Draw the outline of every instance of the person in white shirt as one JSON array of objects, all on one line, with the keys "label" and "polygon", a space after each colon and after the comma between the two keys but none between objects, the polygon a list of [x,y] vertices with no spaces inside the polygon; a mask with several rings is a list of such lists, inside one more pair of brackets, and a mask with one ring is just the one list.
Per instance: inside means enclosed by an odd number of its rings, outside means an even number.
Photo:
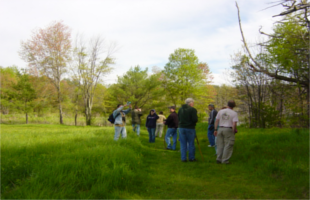
[{"label": "person in white shirt", "polygon": [[[216,158],[217,163],[228,164],[230,164],[229,160],[231,157],[233,152],[233,148],[235,140],[235,133],[238,120],[238,116],[236,112],[232,110],[236,106],[234,100],[229,100],[227,106],[228,104],[228,108],[219,111],[216,117],[215,125],[214,134],[217,138],[216,144],[217,146],[217,160]],[[219,125],[219,129],[217,130],[218,125]]]}]

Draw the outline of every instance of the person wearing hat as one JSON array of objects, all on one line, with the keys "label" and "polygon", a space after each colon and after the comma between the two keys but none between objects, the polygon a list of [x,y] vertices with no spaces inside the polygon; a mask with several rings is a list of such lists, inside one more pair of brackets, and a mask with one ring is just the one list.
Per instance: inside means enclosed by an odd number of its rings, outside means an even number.
[{"label": "person wearing hat", "polygon": [[[167,144],[167,150],[176,150],[177,138],[177,130],[179,121],[178,120],[178,116],[176,112],[174,111],[176,110],[175,106],[172,106],[168,107],[170,110],[170,114],[166,120],[164,124],[168,126],[168,128],[166,132],[165,140]],[[173,140],[173,145],[171,145],[170,138],[171,136]]]},{"label": "person wearing hat", "polygon": [[147,117],[146,121],[146,125],[149,135],[149,142],[151,143],[155,143],[155,136],[156,122],[158,118],[159,118],[154,109],[153,108],[150,112],[150,113]]},{"label": "person wearing hat", "polygon": [[[126,128],[126,119],[125,115],[131,111],[131,107],[133,107],[129,104],[123,105],[122,104],[118,104],[117,107],[117,109],[113,111],[113,116],[115,119],[114,125],[115,129],[114,141],[115,140],[116,142],[119,138],[121,134],[122,138],[126,138],[127,137]],[[122,109],[125,107],[126,107],[129,106],[129,108],[125,110]]]},{"label": "person wearing hat", "polygon": [[208,131],[207,133],[210,145],[209,143],[208,147],[215,147],[215,141],[214,130],[214,126],[215,120],[217,113],[213,104],[209,104],[208,107],[208,108],[210,111],[208,122]]}]

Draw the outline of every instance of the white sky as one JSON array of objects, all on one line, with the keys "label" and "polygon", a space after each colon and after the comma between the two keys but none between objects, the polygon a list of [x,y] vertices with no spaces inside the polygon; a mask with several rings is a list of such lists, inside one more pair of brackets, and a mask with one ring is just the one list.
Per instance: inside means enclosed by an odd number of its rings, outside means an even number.
[{"label": "white sky", "polygon": [[[207,62],[214,77],[213,85],[226,83],[227,76],[223,75],[224,70],[230,68],[230,56],[241,49],[242,42],[238,24],[237,9],[233,0],[0,0],[0,66],[5,67],[15,65],[21,68],[26,68],[27,64],[19,56],[20,42],[30,39],[33,30],[37,28],[43,28],[47,26],[53,21],[62,21],[72,29],[72,38],[78,33],[82,33],[86,39],[95,36],[101,36],[110,42],[116,42],[120,48],[114,55],[116,62],[113,72],[105,78],[107,84],[116,82],[117,76],[121,76],[132,67],[139,65],[143,68],[149,67],[149,73],[154,65],[162,69],[168,61],[168,56],[178,48],[185,48],[194,49],[200,61]],[[275,4],[275,0],[238,0],[244,33],[247,41],[255,43],[260,35],[257,30],[262,26],[264,32],[270,32],[274,22],[280,19],[271,17],[278,14],[284,9],[280,6],[264,9]]]}]

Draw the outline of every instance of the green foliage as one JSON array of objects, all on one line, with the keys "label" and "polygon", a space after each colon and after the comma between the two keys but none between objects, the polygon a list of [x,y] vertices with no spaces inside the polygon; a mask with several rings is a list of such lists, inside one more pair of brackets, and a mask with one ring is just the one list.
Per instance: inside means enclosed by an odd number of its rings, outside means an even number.
[{"label": "green foliage", "polygon": [[1,79],[0,77],[1,85],[1,89],[0,93],[1,103],[0,101],[1,110],[2,114],[7,114],[11,111],[14,110],[14,105],[10,98],[12,98],[10,94],[13,89],[13,85],[17,83],[18,75],[19,72],[16,66],[6,67],[1,67],[0,65],[0,73]]},{"label": "green foliage", "polygon": [[153,106],[158,101],[163,98],[163,91],[160,86],[159,74],[148,75],[148,68],[142,70],[140,66],[135,66],[134,68],[130,68],[130,70],[126,72],[126,74],[121,77],[119,76],[116,84],[114,84],[109,88],[110,92],[110,98],[113,103],[111,106],[112,111],[116,106],[118,104],[126,104],[127,100],[131,102],[133,107],[137,106],[143,108],[149,108]]},{"label": "green foliage", "polygon": [[309,66],[308,60],[309,52],[307,52],[309,49],[309,43],[307,39],[308,35],[308,31],[306,27],[299,25],[294,18],[288,18],[289,21],[275,25],[274,30],[274,37],[271,37],[268,43],[267,49],[270,57],[269,56],[270,62],[275,64],[278,71],[285,74],[290,74],[295,77],[296,75],[299,78],[304,79],[303,76],[308,74],[308,70]]},{"label": "green foliage", "polygon": [[168,94],[168,99],[176,105],[184,104],[184,99],[191,97],[199,97],[204,91],[206,84],[207,84],[208,74],[209,73],[207,65],[199,62],[198,58],[195,54],[194,50],[189,49],[185,49],[179,48],[172,53],[169,57],[169,61],[166,65],[163,72],[164,77],[163,82],[163,86]]},{"label": "green foliage", "polygon": [[32,85],[29,80],[29,75],[25,74],[18,74],[18,82],[11,87],[13,87],[13,91],[11,92],[11,96],[13,100],[14,98],[14,103],[17,108],[17,109],[25,111],[23,112],[25,113],[29,113],[27,112],[31,111],[32,107],[30,104],[36,97],[36,93],[32,86]]},{"label": "green foliage", "polygon": [[210,104],[214,96],[213,87],[209,85],[210,81],[212,78],[211,73],[207,64],[205,63],[199,62],[198,58],[195,54],[194,50],[188,49],[179,48],[174,51],[169,57],[169,61],[166,65],[163,71],[162,82],[162,87],[164,88],[166,95],[166,101],[170,102],[178,107],[182,105],[186,99],[192,97],[195,101],[195,107],[198,111],[199,119],[200,122],[206,120],[206,108],[209,102]]}]

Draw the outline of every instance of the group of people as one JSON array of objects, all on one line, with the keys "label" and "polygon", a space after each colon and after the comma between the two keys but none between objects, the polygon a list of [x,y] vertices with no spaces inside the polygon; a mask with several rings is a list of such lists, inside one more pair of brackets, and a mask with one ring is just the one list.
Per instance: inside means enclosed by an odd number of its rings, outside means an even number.
[{"label": "group of people", "polygon": [[[170,114],[167,118],[163,115],[163,112],[156,113],[155,109],[151,109],[146,119],[146,125],[149,135],[149,142],[154,144],[156,136],[161,137],[164,125],[167,125],[168,128],[165,135],[165,140],[167,144],[166,150],[176,150],[177,140],[177,130],[179,131],[179,135],[181,158],[182,163],[188,161],[192,162],[196,161],[195,154],[195,145],[194,141],[196,137],[195,127],[198,120],[197,110],[194,107],[194,101],[192,98],[188,98],[178,111],[176,114],[176,106],[169,106]],[[229,160],[232,154],[236,131],[236,127],[238,120],[238,114],[232,109],[236,106],[234,101],[229,101],[226,107],[217,112],[212,104],[209,105],[210,115],[208,122],[208,131],[209,147],[215,147],[216,154],[217,156],[216,163],[229,164]],[[127,105],[118,105],[116,110],[114,110],[113,115],[115,119],[114,126],[115,124],[115,131],[114,140],[118,140],[121,135],[123,139],[127,137],[126,128],[125,129],[126,120],[125,115],[131,112],[132,116],[132,127],[134,132],[140,137],[140,129],[142,112],[140,108],[136,107],[131,111],[131,105],[125,104]],[[126,107],[130,107],[127,109],[123,109]],[[172,138],[172,145],[170,139],[170,138]],[[187,157],[187,151],[188,153],[188,160]]]}]

